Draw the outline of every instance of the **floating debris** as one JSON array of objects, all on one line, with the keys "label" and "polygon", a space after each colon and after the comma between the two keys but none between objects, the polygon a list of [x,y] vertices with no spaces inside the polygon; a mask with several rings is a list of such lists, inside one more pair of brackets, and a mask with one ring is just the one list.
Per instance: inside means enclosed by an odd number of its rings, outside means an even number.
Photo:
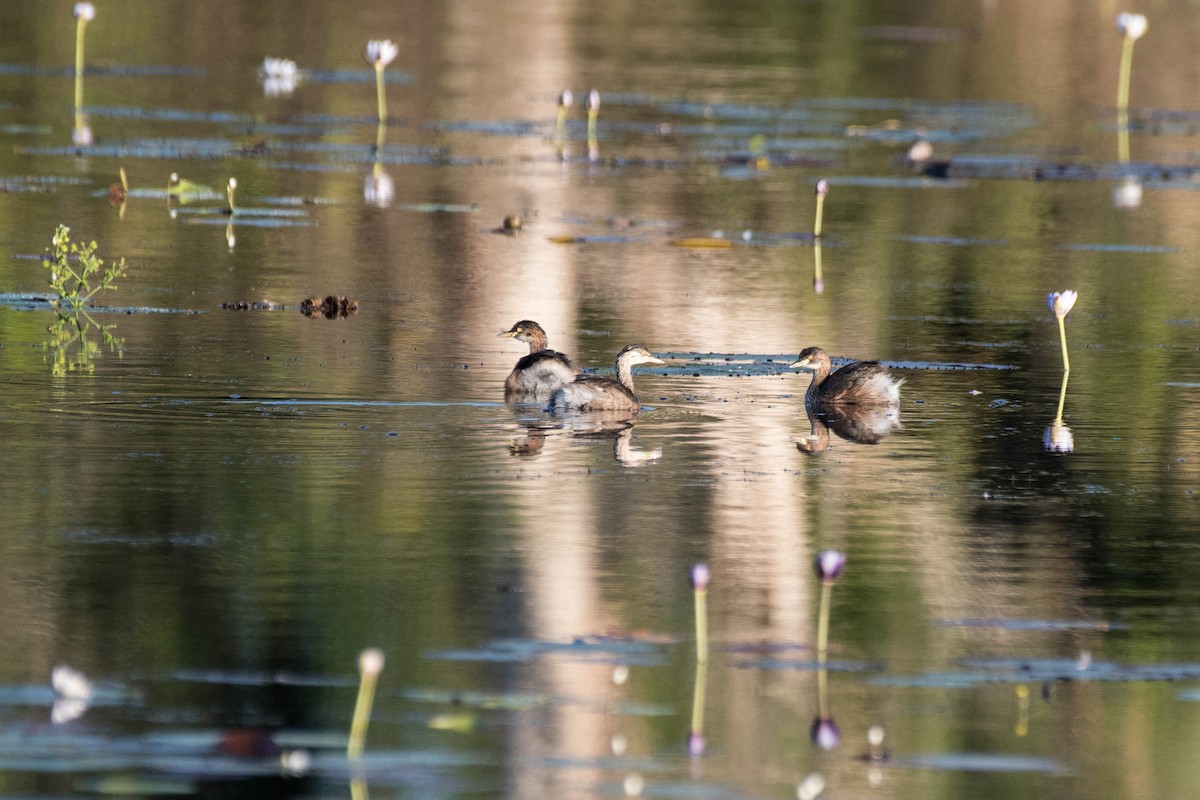
[{"label": "floating debris", "polygon": [[344,319],[357,313],[359,305],[357,300],[343,296],[331,296],[322,299],[315,296],[303,300],[300,305],[301,313],[311,318],[323,317],[327,319]]},{"label": "floating debris", "polygon": [[283,307],[267,299],[252,301],[244,301],[222,302],[220,308],[226,310],[242,311],[251,310],[277,310]]}]

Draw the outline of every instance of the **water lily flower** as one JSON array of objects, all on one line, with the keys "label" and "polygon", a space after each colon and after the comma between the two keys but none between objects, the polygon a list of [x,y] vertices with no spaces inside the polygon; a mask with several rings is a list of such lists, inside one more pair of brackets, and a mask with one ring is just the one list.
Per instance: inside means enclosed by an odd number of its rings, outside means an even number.
[{"label": "water lily flower", "polygon": [[1078,293],[1073,290],[1065,290],[1061,292],[1053,292],[1047,295],[1047,299],[1048,305],[1057,318],[1061,319],[1066,317],[1075,304],[1078,298]]},{"label": "water lily flower", "polygon": [[810,729],[810,740],[822,750],[829,751],[837,748],[840,744],[840,731],[834,719],[826,716],[820,716],[815,718]]},{"label": "water lily flower", "polygon": [[817,575],[826,583],[832,583],[838,579],[846,563],[846,556],[844,552],[830,549],[821,552],[814,561],[814,567]]},{"label": "water lily flower", "polygon": [[88,701],[93,697],[94,689],[92,684],[83,673],[67,665],[58,665],[52,670],[51,679],[51,684],[56,696],[66,699],[72,699]]},{"label": "water lily flower", "polygon": [[1136,177],[1128,176],[1118,182],[1113,192],[1113,206],[1118,209],[1134,209],[1141,205],[1143,194],[1143,188],[1141,183]]},{"label": "water lily flower", "polygon": [[814,239],[819,239],[822,233],[824,200],[829,191],[829,182],[825,179],[820,179],[816,184],[815,190],[816,200],[816,213],[814,227]]},{"label": "water lily flower", "polygon": [[573,92],[569,89],[563,89],[559,96],[558,103],[558,108],[555,128],[556,136],[561,139],[564,132],[566,119],[570,108],[573,104]]},{"label": "water lily flower", "polygon": [[1117,30],[1124,37],[1135,41],[1143,36],[1146,32],[1148,28],[1148,21],[1145,15],[1127,12],[1123,12],[1117,15]]},{"label": "water lily flower", "polygon": [[54,668],[51,675],[51,685],[55,693],[55,698],[51,710],[51,723],[57,725],[61,725],[81,717],[88,709],[94,693],[94,687],[84,674],[66,665],[59,665]]},{"label": "water lily flower", "polygon": [[805,777],[797,786],[797,800],[815,800],[824,791],[826,784],[826,780],[820,773],[814,772]]},{"label": "water lily flower", "polygon": [[697,662],[703,664],[707,662],[708,654],[706,593],[710,578],[710,572],[707,564],[699,563],[693,566],[689,576],[694,592]]},{"label": "water lily flower", "polygon": [[398,56],[399,46],[390,40],[372,40],[367,43],[364,53],[365,60],[374,67],[376,75],[377,103],[377,115],[379,127],[377,135],[376,150],[382,149],[386,116],[386,97],[384,87],[384,68]]},{"label": "water lily flower", "polygon": [[594,87],[589,93],[586,104],[588,119],[588,123],[587,136],[590,141],[594,141],[596,137],[597,120],[601,102],[600,93]]},{"label": "water lily flower", "polygon": [[1124,12],[1117,16],[1117,28],[1123,39],[1122,51],[1119,71],[1117,103],[1118,160],[1122,164],[1129,164],[1129,127],[1128,112],[1129,92],[1133,47],[1137,39],[1144,35],[1148,27],[1148,21],[1144,15]]},{"label": "water lily flower", "polygon": [[74,82],[74,103],[76,114],[80,113],[83,103],[83,94],[82,81],[84,69],[84,42],[86,25],[95,18],[95,6],[89,2],[81,2],[75,4],[73,11],[74,16],[77,22]]},{"label": "water lily flower", "polygon": [[91,146],[94,141],[94,137],[92,129],[89,124],[85,121],[75,125],[72,130],[72,143],[77,148],[82,148]]},{"label": "water lily flower", "polygon": [[364,50],[364,59],[378,70],[387,66],[399,55],[399,46],[390,40],[369,40]]},{"label": "water lily flower", "polygon": [[1071,453],[1074,449],[1073,435],[1069,427],[1063,423],[1060,419],[1056,419],[1053,423],[1045,428],[1043,439],[1044,448],[1047,452],[1062,453]]},{"label": "water lily flower", "polygon": [[292,94],[296,87],[299,75],[296,63],[291,59],[265,57],[260,72],[260,78],[263,83],[264,95],[268,97],[286,96]]},{"label": "water lily flower", "polygon": [[1060,333],[1060,338],[1064,368],[1065,373],[1070,370],[1065,331],[1065,318],[1075,304],[1078,298],[1077,292],[1073,290],[1065,290],[1061,292],[1053,292],[1047,295],[1047,303],[1057,319]]},{"label": "water lily flower", "polygon": [[365,738],[376,687],[377,679],[383,668],[385,659],[383,651],[378,648],[369,648],[362,651],[359,658],[360,684],[352,720],[347,750],[347,756],[352,762],[362,757],[365,742]]},{"label": "water lily flower", "polygon": [[364,198],[367,203],[383,208],[390,206],[395,196],[395,189],[393,180],[388,173],[377,165],[368,175],[364,182]]}]

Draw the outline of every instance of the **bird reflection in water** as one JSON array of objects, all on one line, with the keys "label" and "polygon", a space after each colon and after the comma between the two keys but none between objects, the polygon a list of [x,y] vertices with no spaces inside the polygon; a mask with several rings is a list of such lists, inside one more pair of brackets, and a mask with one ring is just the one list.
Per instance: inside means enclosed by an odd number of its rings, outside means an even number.
[{"label": "bird reflection in water", "polygon": [[544,417],[521,420],[524,427],[523,435],[514,440],[509,447],[510,454],[521,457],[531,457],[540,454],[551,435],[566,433],[575,441],[612,440],[614,461],[623,466],[636,467],[659,459],[662,454],[661,448],[639,449],[634,447],[633,432],[635,413],[628,411],[606,410],[567,415],[559,415],[549,419]]},{"label": "bird reflection in water", "polygon": [[830,447],[830,431],[848,442],[871,445],[878,444],[894,430],[902,427],[898,408],[890,406],[828,406],[815,411],[806,409],[811,426],[811,434],[796,445],[800,451],[811,454],[822,452]]}]

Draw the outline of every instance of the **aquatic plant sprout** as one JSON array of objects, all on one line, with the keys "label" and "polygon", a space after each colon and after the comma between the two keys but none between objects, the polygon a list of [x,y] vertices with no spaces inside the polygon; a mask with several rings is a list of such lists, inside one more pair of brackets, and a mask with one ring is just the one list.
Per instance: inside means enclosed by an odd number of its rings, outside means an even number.
[{"label": "aquatic plant sprout", "polygon": [[694,592],[695,604],[695,615],[697,662],[706,664],[708,657],[706,594],[710,578],[710,571],[706,564],[701,563],[693,566],[690,575],[690,581]]},{"label": "aquatic plant sprout", "polygon": [[1117,16],[1117,29],[1123,38],[1118,85],[1117,105],[1118,121],[1118,156],[1121,164],[1127,164],[1129,160],[1129,152],[1128,135],[1129,131],[1128,112],[1129,90],[1133,49],[1134,43],[1146,33],[1149,24],[1145,15],[1123,12]]},{"label": "aquatic plant sprout", "polygon": [[826,179],[822,179],[817,182],[815,187],[816,203],[816,207],[814,227],[814,239],[819,239],[822,234],[824,202],[829,190],[829,184]]},{"label": "aquatic plant sprout", "polygon": [[587,136],[589,140],[595,140],[596,136],[597,122],[601,101],[600,94],[597,89],[593,88],[589,93],[586,105],[588,119]]},{"label": "aquatic plant sprout", "polygon": [[1053,292],[1047,295],[1047,302],[1058,322],[1062,352],[1064,371],[1069,372],[1070,368],[1065,331],[1065,318],[1075,304],[1078,298],[1078,293],[1073,290],[1065,290],[1061,292]]},{"label": "aquatic plant sprout", "polygon": [[82,2],[74,5],[73,13],[77,23],[75,61],[75,89],[74,102],[77,114],[82,105],[82,82],[84,58],[84,42],[86,25],[95,18],[95,8],[92,3]]},{"label": "aquatic plant sprout", "polygon": [[378,118],[381,129],[386,119],[386,99],[384,87],[384,70],[398,55],[400,47],[390,40],[369,40],[364,51],[364,59],[374,67],[376,75],[377,101],[377,110]]},{"label": "aquatic plant sprout", "polygon": [[560,94],[558,100],[558,106],[555,129],[555,134],[557,138],[563,138],[566,120],[569,110],[573,104],[573,92],[569,89],[564,89]]},{"label": "aquatic plant sprout", "polygon": [[362,755],[378,677],[384,667],[385,659],[382,650],[375,648],[369,648],[361,652],[359,660],[360,684],[355,706],[347,748],[347,757],[351,760],[358,760]]},{"label": "aquatic plant sprout", "polygon": [[830,549],[823,551],[814,559],[814,570],[824,583],[831,584],[837,580],[844,568],[847,559],[844,552]]},{"label": "aquatic plant sprout", "polygon": [[846,556],[843,552],[831,549],[823,551],[814,559],[814,569],[822,584],[819,612],[817,643],[818,663],[823,666],[826,661],[831,590],[834,583],[840,576],[846,562]]}]

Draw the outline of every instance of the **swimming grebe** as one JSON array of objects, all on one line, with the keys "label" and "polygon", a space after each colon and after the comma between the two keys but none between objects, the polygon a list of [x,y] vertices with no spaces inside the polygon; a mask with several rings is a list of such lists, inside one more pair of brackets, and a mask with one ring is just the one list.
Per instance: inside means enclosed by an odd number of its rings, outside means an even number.
[{"label": "swimming grebe", "polygon": [[629,345],[620,351],[616,360],[616,379],[595,375],[580,375],[572,382],[557,389],[550,398],[550,409],[555,410],[576,410],[583,411],[612,410],[638,412],[640,404],[633,390],[632,367],[642,364],[664,364],[662,360],[656,358],[642,345]]},{"label": "swimming grebe", "polygon": [[895,406],[899,404],[900,397],[899,390],[903,380],[894,378],[886,367],[877,361],[854,362],[843,367],[832,374],[830,357],[822,348],[810,347],[800,353],[797,361],[789,366],[810,371],[814,374],[805,395],[806,407],[813,408],[832,405]]},{"label": "swimming grebe", "polygon": [[530,320],[523,320],[514,324],[510,330],[499,334],[503,338],[513,338],[529,344],[529,354],[519,359],[514,368],[505,381],[505,401],[510,402],[526,402],[547,400],[556,389],[573,381],[576,375],[576,370],[567,356],[559,352],[549,349],[547,335],[539,324]]}]

